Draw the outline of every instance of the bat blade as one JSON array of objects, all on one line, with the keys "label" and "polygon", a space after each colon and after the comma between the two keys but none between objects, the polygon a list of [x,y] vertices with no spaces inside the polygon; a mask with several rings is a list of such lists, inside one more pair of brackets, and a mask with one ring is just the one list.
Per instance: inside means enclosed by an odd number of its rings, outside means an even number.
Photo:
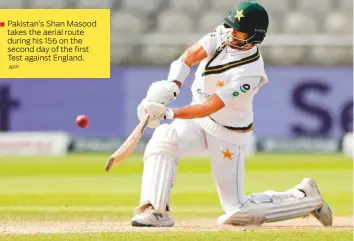
[{"label": "bat blade", "polygon": [[119,149],[114,152],[111,156],[106,163],[105,169],[107,172],[109,171],[115,166],[119,164],[125,159],[130,156],[135,149],[136,145],[138,144],[147,125],[148,121],[150,117],[149,115],[146,115],[137,126],[131,134],[119,148]]}]

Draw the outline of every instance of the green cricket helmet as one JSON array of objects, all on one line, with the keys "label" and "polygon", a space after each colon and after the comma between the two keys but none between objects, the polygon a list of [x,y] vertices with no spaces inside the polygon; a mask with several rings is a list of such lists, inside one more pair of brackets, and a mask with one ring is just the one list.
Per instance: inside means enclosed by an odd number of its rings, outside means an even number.
[{"label": "green cricket helmet", "polygon": [[[224,19],[224,25],[229,28],[232,28],[241,32],[248,34],[248,38],[245,42],[245,45],[249,43],[260,44],[264,39],[266,35],[269,23],[268,15],[266,9],[258,3],[250,1],[245,1],[235,6]],[[230,37],[235,38],[235,37],[230,34]],[[240,47],[239,45],[234,47]]]}]

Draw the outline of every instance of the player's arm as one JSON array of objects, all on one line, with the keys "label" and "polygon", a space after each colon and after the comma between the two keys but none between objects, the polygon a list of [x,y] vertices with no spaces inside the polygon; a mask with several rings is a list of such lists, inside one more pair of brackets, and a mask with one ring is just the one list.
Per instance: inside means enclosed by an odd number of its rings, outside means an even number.
[{"label": "player's arm", "polygon": [[[200,62],[204,59],[213,54],[220,43],[220,41],[215,33],[209,33],[201,38],[198,42],[191,46],[176,60],[171,63],[170,69],[167,80],[159,81],[152,83],[148,90],[146,98],[143,101],[153,102],[165,105],[166,106],[176,99],[180,92],[180,89],[183,83],[188,76],[190,72],[192,66]],[[143,103],[139,104],[143,106]],[[138,110],[143,108],[138,108]]]},{"label": "player's arm", "polygon": [[221,40],[215,30],[212,32],[205,35],[197,42],[193,45],[188,48],[179,58],[171,63],[170,71],[167,80],[175,82],[180,88],[183,84],[183,83],[188,76],[190,72],[191,67],[196,64],[200,62],[214,53],[221,42]]},{"label": "player's arm", "polygon": [[176,97],[180,94],[180,89],[183,84],[184,80],[188,77],[191,68],[194,64],[198,63],[207,57],[207,53],[201,43],[197,42],[197,43],[188,48],[177,60],[173,61],[171,65],[170,70],[167,81],[166,80],[154,82],[149,88],[147,94],[146,99],[151,102],[155,102],[167,105],[177,98]]},{"label": "player's arm", "polygon": [[218,95],[214,94],[213,94],[211,98],[209,100],[202,104],[197,104],[173,109],[173,118],[187,119],[202,118],[210,115],[218,111],[224,107],[225,105]]},{"label": "player's arm", "polygon": [[200,62],[207,57],[207,53],[202,45],[198,42],[197,42],[186,50],[180,57],[180,58],[175,61],[171,64],[170,72],[169,73],[168,80],[174,82],[178,85],[179,89],[182,85],[182,84],[189,74],[190,70],[191,67],[196,64]]},{"label": "player's arm", "polygon": [[222,99],[218,95],[214,94],[211,99],[206,102],[202,104],[189,105],[184,107],[172,109],[166,107],[160,104],[156,103],[149,103],[144,107],[146,112],[155,116],[160,116],[166,119],[178,118],[181,119],[187,119],[202,118],[212,114],[222,109],[225,105]]},{"label": "player's arm", "polygon": [[205,103],[187,106],[170,110],[166,117],[167,119],[172,118],[189,119],[198,118],[202,118],[210,115],[215,113],[227,105],[237,101],[242,98],[243,95],[248,95],[250,91],[251,91],[259,85],[260,81],[260,77],[244,77],[231,82],[231,83],[221,88],[207,101]]}]

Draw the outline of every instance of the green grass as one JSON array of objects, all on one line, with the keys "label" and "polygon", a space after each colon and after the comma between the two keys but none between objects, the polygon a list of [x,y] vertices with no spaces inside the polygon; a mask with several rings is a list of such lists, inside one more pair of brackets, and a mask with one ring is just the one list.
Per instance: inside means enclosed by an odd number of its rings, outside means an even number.
[{"label": "green grass", "polygon": [[[0,157],[0,218],[1,222],[48,221],[123,221],[129,223],[133,209],[139,204],[141,175],[143,164],[140,156],[133,156],[107,174],[104,170],[105,162],[109,154],[71,154],[64,157]],[[353,164],[352,160],[337,154],[332,155],[300,154],[260,154],[246,160],[245,190],[246,194],[268,190],[285,190],[294,186],[304,177],[313,177],[319,185],[323,196],[332,208],[334,215],[347,216],[353,215],[353,178],[352,174]],[[175,219],[189,219],[199,217],[216,219],[222,212],[211,173],[209,160],[205,158],[183,158],[179,164],[176,182],[173,188],[171,206]],[[242,232],[188,233],[178,234],[179,240],[193,239],[200,240],[207,240],[202,237],[238,237],[242,240],[269,240],[283,240],[282,237],[286,237],[290,240],[347,240],[349,233],[345,231],[322,232],[318,235],[314,232],[290,232],[299,239],[291,239],[291,235],[283,233],[276,233],[269,231],[259,234],[257,230],[257,235],[253,237],[251,232]],[[153,233],[139,234],[120,233],[116,234],[107,233],[105,234],[82,234],[77,237],[73,234],[51,235],[51,240],[110,240],[114,237],[120,240],[131,240],[152,237]],[[11,240],[49,240],[47,235],[37,235],[24,238],[19,236],[11,236]],[[330,239],[337,234],[339,239]],[[318,239],[324,235],[329,239]],[[0,236],[0,240],[5,240],[6,236]],[[176,234],[168,233],[164,237]],[[154,240],[159,240],[158,236],[154,236]]]}]

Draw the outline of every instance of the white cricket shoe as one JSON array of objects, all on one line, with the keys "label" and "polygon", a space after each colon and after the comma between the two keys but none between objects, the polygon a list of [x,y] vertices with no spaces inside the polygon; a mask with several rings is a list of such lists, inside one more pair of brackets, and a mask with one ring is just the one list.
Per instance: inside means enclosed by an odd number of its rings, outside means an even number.
[{"label": "white cricket shoe", "polygon": [[131,225],[137,227],[170,227],[174,225],[174,221],[170,215],[170,211],[166,211],[162,214],[155,212],[155,211],[152,205],[148,205],[143,212],[139,214],[134,216],[131,222]]},{"label": "white cricket shoe", "polygon": [[[322,225],[327,226],[331,226],[333,222],[333,217],[332,212],[330,208],[327,203],[323,200],[323,206],[316,210],[311,213]],[[296,185],[296,187],[295,188],[303,192],[308,196],[321,196],[318,186],[315,181],[309,178],[304,178],[301,182],[300,184]]]}]

